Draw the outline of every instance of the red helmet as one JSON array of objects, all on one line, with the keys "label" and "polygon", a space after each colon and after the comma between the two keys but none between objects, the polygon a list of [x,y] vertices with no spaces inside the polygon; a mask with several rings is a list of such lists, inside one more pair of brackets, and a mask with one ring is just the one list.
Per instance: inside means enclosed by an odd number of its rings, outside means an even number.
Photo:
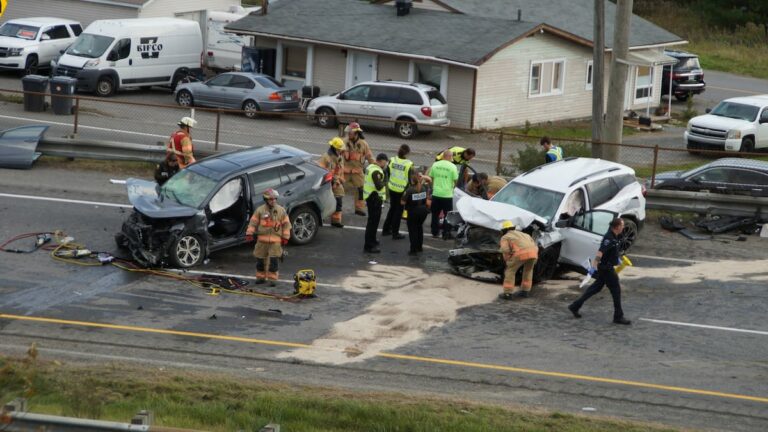
[{"label": "red helmet", "polygon": [[279,193],[273,189],[269,189],[265,190],[263,194],[263,198],[266,200],[274,198],[275,199],[279,198]]},{"label": "red helmet", "polygon": [[359,123],[355,122],[351,122],[348,126],[348,131],[351,132],[363,132],[362,128],[360,127]]}]

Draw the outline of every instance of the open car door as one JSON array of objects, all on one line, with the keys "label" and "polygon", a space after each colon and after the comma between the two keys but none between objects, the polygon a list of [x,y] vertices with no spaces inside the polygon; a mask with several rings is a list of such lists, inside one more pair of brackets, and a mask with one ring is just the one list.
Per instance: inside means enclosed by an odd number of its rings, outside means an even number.
[{"label": "open car door", "polygon": [[586,260],[594,257],[599,248],[600,243],[604,235],[608,232],[611,221],[619,215],[617,213],[605,210],[589,210],[591,211],[582,212],[569,219],[558,222],[563,239],[560,254],[560,262],[577,266],[581,266]]}]

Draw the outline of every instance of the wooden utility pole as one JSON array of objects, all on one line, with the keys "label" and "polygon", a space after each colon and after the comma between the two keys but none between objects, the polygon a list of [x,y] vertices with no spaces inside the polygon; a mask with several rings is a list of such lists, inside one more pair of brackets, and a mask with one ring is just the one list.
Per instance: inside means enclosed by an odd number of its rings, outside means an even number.
[{"label": "wooden utility pole", "polygon": [[592,147],[591,152],[593,157],[598,158],[602,158],[602,147],[604,123],[604,78],[605,26],[605,9],[604,0],[594,0],[594,25],[593,48],[592,83]]},{"label": "wooden utility pole", "polygon": [[[633,0],[617,0],[610,76],[604,141],[608,143],[622,143],[625,90],[628,77],[628,69],[627,60]],[[604,159],[619,162],[620,147],[613,145],[604,145],[602,155]]]}]

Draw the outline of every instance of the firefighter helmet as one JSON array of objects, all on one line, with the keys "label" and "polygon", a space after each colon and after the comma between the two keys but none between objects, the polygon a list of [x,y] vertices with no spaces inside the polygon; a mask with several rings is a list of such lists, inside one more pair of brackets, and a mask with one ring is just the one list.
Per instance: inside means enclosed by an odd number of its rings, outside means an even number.
[{"label": "firefighter helmet", "polygon": [[186,127],[192,128],[196,127],[197,123],[197,121],[190,117],[184,117],[179,121],[178,125],[181,127],[187,126]]},{"label": "firefighter helmet", "polygon": [[329,141],[328,144],[332,147],[337,150],[342,150],[344,147],[344,143],[342,139],[338,137],[335,137]]},{"label": "firefighter helmet", "polygon": [[263,197],[265,201],[271,199],[278,199],[279,197],[279,193],[273,189],[269,189],[265,190],[263,194]]}]

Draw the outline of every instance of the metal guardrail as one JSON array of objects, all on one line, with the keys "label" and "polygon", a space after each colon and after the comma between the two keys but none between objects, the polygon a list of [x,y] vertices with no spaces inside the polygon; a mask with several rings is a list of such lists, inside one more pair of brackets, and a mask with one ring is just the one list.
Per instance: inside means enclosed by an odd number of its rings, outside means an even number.
[{"label": "metal guardrail", "polygon": [[[103,160],[130,161],[137,161],[158,163],[162,161],[165,156],[165,145],[152,145],[94,140],[48,137],[43,137],[37,147],[37,151],[45,155],[72,158],[79,158]],[[195,149],[196,157],[204,157],[214,153]]]},{"label": "metal guardrail", "polygon": [[721,215],[750,217],[754,216],[768,220],[768,198],[724,194],[705,192],[692,192],[657,190],[648,190],[646,207],[650,209],[704,213],[716,213]]}]

